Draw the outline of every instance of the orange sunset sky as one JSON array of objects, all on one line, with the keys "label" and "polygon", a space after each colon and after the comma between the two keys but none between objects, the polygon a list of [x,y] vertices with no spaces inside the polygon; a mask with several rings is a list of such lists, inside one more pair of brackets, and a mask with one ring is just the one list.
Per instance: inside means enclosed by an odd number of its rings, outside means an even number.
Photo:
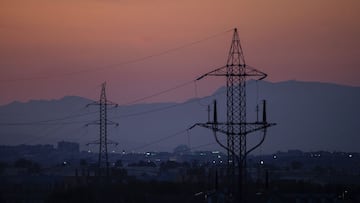
[{"label": "orange sunset sky", "polygon": [[[58,1],[47,0],[0,0],[0,105],[16,101],[27,101],[33,99],[57,99],[67,95],[75,95],[96,99],[100,90],[99,86],[104,80],[108,83],[107,96],[113,101],[123,104],[194,79],[198,76],[225,64],[232,35],[231,28],[238,28],[247,63],[268,74],[267,80],[273,82],[291,80],[328,82],[356,86],[360,86],[360,1],[356,0],[191,0],[65,0]],[[146,101],[183,101],[194,96],[194,85],[190,85],[172,92]],[[224,78],[208,78],[198,83],[199,96],[208,95],[224,84]],[[177,47],[183,48],[164,53],[163,52]],[[138,60],[148,56],[153,56],[142,60]],[[183,46],[198,41],[190,46]],[[138,62],[125,63],[134,60]]]}]

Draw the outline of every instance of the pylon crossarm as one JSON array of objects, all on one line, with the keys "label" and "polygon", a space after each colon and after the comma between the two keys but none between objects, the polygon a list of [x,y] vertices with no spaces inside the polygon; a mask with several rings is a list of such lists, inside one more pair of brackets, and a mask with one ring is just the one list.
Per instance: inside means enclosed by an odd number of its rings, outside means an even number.
[{"label": "pylon crossarm", "polygon": [[[190,130],[196,126],[199,126],[213,130],[217,132],[220,132],[224,134],[233,135],[241,135],[238,133],[234,133],[228,132],[228,126],[235,126],[244,125],[241,123],[215,123],[209,122],[207,123],[197,123],[190,127],[188,130]],[[255,122],[251,123],[245,123],[246,129],[246,131],[241,134],[244,135],[270,127],[276,125],[275,123],[268,123],[258,122]]]},{"label": "pylon crossarm", "polygon": [[[188,129],[190,130],[196,126],[198,126],[210,129],[216,132],[219,132],[224,134],[235,135],[233,134],[229,134],[227,130],[227,126],[230,124],[225,123],[221,123],[217,122],[216,124],[211,122],[206,122],[208,123],[197,123],[195,124],[191,127]],[[237,124],[232,124],[235,125]]]},{"label": "pylon crossarm", "polygon": [[106,105],[109,106],[114,106],[115,108],[119,106],[118,104],[109,100],[106,100]]},{"label": "pylon crossarm", "polygon": [[[248,65],[244,65],[238,64],[240,65],[228,65],[218,68],[203,75],[197,78],[196,81],[200,80],[205,77],[208,76],[216,76],[237,77],[258,77],[258,80],[262,80],[267,77],[267,74],[256,69]],[[231,67],[238,66],[244,68],[245,68],[245,72],[239,73],[233,73],[229,74],[227,70],[229,66],[233,66]]]},{"label": "pylon crossarm", "polygon": [[[108,100],[105,101],[107,102],[103,105],[118,107],[118,104]],[[94,101],[94,102],[87,104],[86,107],[88,107],[92,105],[99,105],[102,103],[98,101]]]},{"label": "pylon crossarm", "polygon": [[219,68],[218,68],[205,74],[204,74],[196,79],[196,81],[200,80],[205,77],[208,76],[221,76],[225,74],[226,76],[226,68],[228,67],[224,66]]},{"label": "pylon crossarm", "polygon": [[276,125],[275,123],[266,123],[260,122],[257,122],[253,123],[246,123],[246,132],[243,134],[247,134],[257,131],[268,128],[269,127]]},{"label": "pylon crossarm", "polygon": [[[213,127],[211,127],[211,124],[199,124],[199,126],[215,130],[224,134],[231,135],[246,135],[253,132],[257,131],[262,130],[275,125],[274,123],[270,123],[254,122],[254,123],[218,123],[216,129],[213,129]],[[232,126],[236,127],[237,126],[243,125],[245,124],[246,128],[246,130],[245,132],[237,133],[228,132],[228,126]]]},{"label": "pylon crossarm", "polygon": [[100,102],[96,101],[93,102],[86,105],[86,107],[88,107],[92,105],[100,105]]},{"label": "pylon crossarm", "polygon": [[193,125],[186,130],[191,130],[192,129],[198,125],[198,123],[197,123]]},{"label": "pylon crossarm", "polygon": [[258,80],[261,80],[267,77],[267,74],[256,69],[255,68],[248,65],[245,66],[246,71],[245,72],[245,76],[260,77]]},{"label": "pylon crossarm", "polygon": [[197,126],[198,126],[210,129],[214,131],[220,131],[221,133],[221,129],[218,128],[218,122],[217,124],[209,122],[207,123],[197,123],[190,127],[188,130],[190,130]]}]

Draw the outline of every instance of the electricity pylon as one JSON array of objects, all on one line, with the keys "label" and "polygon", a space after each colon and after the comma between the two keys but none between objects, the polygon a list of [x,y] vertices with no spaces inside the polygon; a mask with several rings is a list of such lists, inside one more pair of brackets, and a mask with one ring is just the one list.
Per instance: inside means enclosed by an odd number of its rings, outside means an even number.
[{"label": "electricity pylon", "polygon": [[94,141],[87,144],[88,145],[95,144],[99,145],[98,164],[98,176],[109,176],[109,170],[108,153],[107,146],[108,144],[112,144],[116,145],[119,144],[113,141],[112,141],[107,138],[107,125],[114,125],[118,126],[118,123],[116,123],[107,119],[107,107],[109,106],[113,106],[117,107],[119,105],[117,104],[107,100],[106,95],[106,83],[105,81],[102,85],[101,93],[99,101],[96,101],[87,105],[88,106],[93,105],[97,105],[100,107],[99,116],[100,116],[98,121],[95,121],[86,125],[86,126],[91,125],[98,125],[100,126],[99,131],[99,140]]},{"label": "electricity pylon", "polygon": [[[265,100],[263,106],[263,122],[247,122],[246,115],[246,77],[254,77],[261,80],[268,76],[264,73],[246,65],[237,29],[235,27],[234,31],[232,41],[226,66],[218,68],[203,75],[196,79],[197,81],[207,76],[225,76],[226,80],[227,98],[226,102],[227,106],[227,122],[218,122],[216,112],[216,102],[214,105],[214,122],[198,123],[191,127],[200,126],[213,130],[216,140],[220,146],[226,149],[228,159],[227,164],[228,186],[228,193],[229,201],[233,203],[235,199],[239,202],[246,202],[246,192],[244,192],[246,179],[246,158],[249,153],[262,144],[265,138],[267,128],[276,124],[274,123],[268,123],[266,119],[266,105]],[[247,150],[247,145],[246,140],[248,133],[263,130],[263,137],[261,141],[249,150]],[[216,133],[219,132],[226,135],[227,140],[226,144],[221,143]]]}]

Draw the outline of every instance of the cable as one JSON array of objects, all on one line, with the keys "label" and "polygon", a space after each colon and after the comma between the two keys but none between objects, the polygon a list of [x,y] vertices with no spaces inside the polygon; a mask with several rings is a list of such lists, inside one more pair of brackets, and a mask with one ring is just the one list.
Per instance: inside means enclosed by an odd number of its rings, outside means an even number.
[{"label": "cable", "polygon": [[[139,112],[135,113],[121,115],[119,116],[114,116],[110,118],[112,119],[119,119],[131,117],[139,116],[148,114],[157,112],[162,111],[180,106],[186,105],[191,103],[198,102],[198,100],[190,100],[183,103],[176,103],[168,106],[157,108],[156,108],[149,110]],[[217,93],[210,96],[208,97],[212,97],[225,93],[225,91],[224,91]]]},{"label": "cable", "polygon": [[191,148],[191,143],[190,136],[190,132],[188,128],[187,130],[187,137],[188,147]]},{"label": "cable", "polygon": [[58,125],[60,124],[65,125],[79,123],[84,123],[84,121],[62,122],[64,123],[54,123],[54,121],[59,121],[86,116],[91,114],[98,113],[98,111],[92,111],[94,112],[90,112],[76,115],[72,115],[60,118],[44,120],[28,122],[4,122],[0,123],[0,126],[19,126],[44,125]]},{"label": "cable", "polygon": [[145,148],[152,145],[162,142],[166,140],[174,137],[184,133],[188,130],[186,129],[184,130],[182,130],[175,133],[161,138],[146,144],[142,145],[138,147],[133,148],[127,151],[133,151]]},{"label": "cable", "polygon": [[[78,123],[87,123],[84,121],[62,122],[60,123],[55,121],[61,121],[68,120],[73,118],[77,118],[100,112],[98,110],[96,111],[79,114],[71,115],[63,117],[51,119],[35,121],[27,122],[0,122],[0,126],[19,126],[40,125],[70,125]],[[175,104],[168,106],[154,109],[137,113],[130,114],[119,116],[111,117],[114,118],[123,118],[137,116],[147,114],[164,110],[172,108],[189,103],[195,102],[199,102],[203,99],[198,98],[197,93],[195,93],[196,97],[196,100],[191,100],[187,102],[179,104]],[[186,82],[167,89],[152,94],[144,97],[139,98],[125,104],[123,105],[129,105],[138,103],[138,102],[164,94],[186,86],[194,82],[194,80],[191,80]],[[211,96],[214,96],[218,94],[215,94]]]},{"label": "cable", "polygon": [[198,92],[197,80],[194,80],[194,94],[195,98],[200,106],[205,106],[206,107],[210,104],[203,104],[201,103],[201,99],[199,99]]},{"label": "cable", "polygon": [[141,101],[142,101],[158,96],[166,93],[183,87],[188,85],[194,81],[192,80],[187,82],[186,82],[175,86],[155,93],[147,96],[136,99],[132,101],[128,102],[125,104],[122,105],[130,105],[135,104]]},{"label": "cable", "polygon": [[[0,126],[16,126],[47,125],[71,125],[81,123],[86,123],[90,121],[77,121],[57,123],[53,121],[59,121],[86,116],[92,114],[100,112],[98,111],[93,111],[95,112],[90,112],[81,114],[68,116],[60,118],[44,120],[29,122],[4,122],[0,123]],[[186,102],[182,103],[177,103],[167,106],[139,112],[135,113],[122,115],[118,116],[112,116],[111,119],[134,117],[157,112],[173,108],[195,102],[197,102],[203,99],[198,99],[194,100],[190,100]],[[224,93],[226,91],[222,91],[222,92],[217,93],[210,96],[208,97],[213,97]]]},{"label": "cable", "polygon": [[180,153],[183,152],[191,151],[195,149],[198,149],[203,147],[218,144],[216,142],[212,142],[210,143],[204,144],[193,147],[186,150],[179,151]]},{"label": "cable", "polygon": [[[77,140],[79,140],[75,138],[77,138],[85,136],[87,134],[87,128],[84,126],[82,126],[71,130],[70,133],[68,130],[66,134],[67,135],[63,135],[62,138],[68,138]],[[82,130],[86,129],[85,131]],[[82,131],[84,132],[81,132]],[[77,132],[79,133],[76,133]]]},{"label": "cable", "polygon": [[[94,114],[99,112],[97,109],[96,111],[88,112],[87,113],[75,114],[63,117],[51,119],[35,121],[27,122],[0,122],[0,126],[34,126],[38,125],[42,126],[61,125],[72,125],[82,123],[87,123],[90,121],[79,121],[59,122],[56,121],[63,121],[75,118],[83,117],[89,115]],[[196,84],[196,80],[195,83],[195,100],[190,100],[186,102],[182,103],[178,103],[163,107],[153,109],[145,111],[117,116],[113,116],[112,119],[121,118],[125,118],[139,116],[152,113],[161,111],[173,108],[191,103],[196,102],[201,103],[202,99],[198,98]],[[134,104],[140,101],[143,101],[147,99],[152,98],[183,87],[188,85],[195,80],[191,80],[186,82],[167,89],[161,91],[132,101],[127,103],[127,105]],[[218,95],[224,93],[224,91],[212,95],[209,97],[213,97]],[[83,109],[83,108],[79,110],[81,111]]]},{"label": "cable", "polygon": [[231,30],[227,30],[222,32],[211,35],[202,39],[198,40],[179,46],[162,51],[149,55],[118,63],[101,66],[79,70],[65,73],[58,75],[49,75],[30,77],[24,78],[12,79],[0,80],[0,83],[5,83],[23,81],[39,80],[43,80],[60,77],[67,77],[69,76],[81,74],[89,72],[102,70],[107,69],[117,68],[126,65],[132,64],[146,60],[155,57],[164,55],[169,53],[172,52],[189,47],[202,42],[206,41],[224,34],[233,30],[232,28]]},{"label": "cable", "polygon": [[[57,121],[66,120],[67,119],[80,117],[96,113],[98,113],[98,111],[93,111],[95,112],[91,112],[77,115],[70,116],[54,119],[45,120],[30,122],[6,122],[0,123],[0,126],[16,126],[37,125],[60,125],[58,124],[69,125],[79,123],[85,123],[89,121],[78,121],[68,122],[56,123],[52,123],[53,121]],[[177,103],[167,106],[153,109],[139,112],[117,116],[112,116],[111,119],[134,117],[157,112],[173,108],[195,102],[198,102],[199,99],[195,100],[190,100],[186,102],[182,103]],[[212,95],[209,97],[213,97],[224,93],[224,91]]]},{"label": "cable", "polygon": [[28,141],[23,143],[23,144],[27,144],[35,142],[33,141],[38,141],[47,137],[55,134],[54,132],[59,130],[64,127],[63,125],[59,125],[55,128],[50,130],[42,135],[38,137],[33,138],[29,140]]},{"label": "cable", "polygon": [[130,117],[139,116],[143,115],[157,112],[173,108],[186,104],[186,103],[179,104],[177,103],[175,104],[174,104],[167,106],[153,109],[149,110],[136,113],[122,115],[120,116],[111,117],[111,119],[122,118],[126,118]]}]

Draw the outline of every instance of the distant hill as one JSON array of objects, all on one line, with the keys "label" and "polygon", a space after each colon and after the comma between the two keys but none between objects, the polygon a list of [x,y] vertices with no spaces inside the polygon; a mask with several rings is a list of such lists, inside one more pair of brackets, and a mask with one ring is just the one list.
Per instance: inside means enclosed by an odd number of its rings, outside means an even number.
[{"label": "distant hill", "polygon": [[[268,103],[268,121],[277,123],[278,125],[269,129],[267,137],[262,147],[254,153],[271,153],[279,150],[298,149],[306,151],[319,150],[360,152],[358,145],[360,138],[359,134],[360,130],[359,120],[360,110],[360,87],[354,87],[324,83],[291,81],[272,83],[264,81],[249,81],[247,85],[247,109],[248,121],[254,121],[256,117],[255,107],[258,100],[266,99]],[[210,96],[198,99],[194,98],[182,103],[159,103],[130,105],[109,109],[109,119],[119,123],[119,127],[109,126],[109,139],[119,142],[118,148],[110,148],[115,150],[138,151],[171,151],[180,144],[185,144],[191,147],[203,146],[196,149],[221,149],[215,144],[210,144],[215,142],[211,131],[197,127],[187,133],[185,130],[194,123],[207,121],[207,104],[211,104],[215,98],[219,104],[219,120],[225,121],[225,89],[223,86]],[[55,143],[62,140],[81,142],[83,150],[87,149],[85,143],[98,139],[98,126],[86,126],[84,125],[98,119],[98,107],[92,106],[86,107],[90,100],[74,96],[69,96],[58,100],[46,101],[42,100],[23,103],[16,102],[0,107],[0,145],[33,144]],[[249,146],[253,144],[260,139],[259,133],[249,134]],[[98,150],[96,146],[91,150]]]}]

